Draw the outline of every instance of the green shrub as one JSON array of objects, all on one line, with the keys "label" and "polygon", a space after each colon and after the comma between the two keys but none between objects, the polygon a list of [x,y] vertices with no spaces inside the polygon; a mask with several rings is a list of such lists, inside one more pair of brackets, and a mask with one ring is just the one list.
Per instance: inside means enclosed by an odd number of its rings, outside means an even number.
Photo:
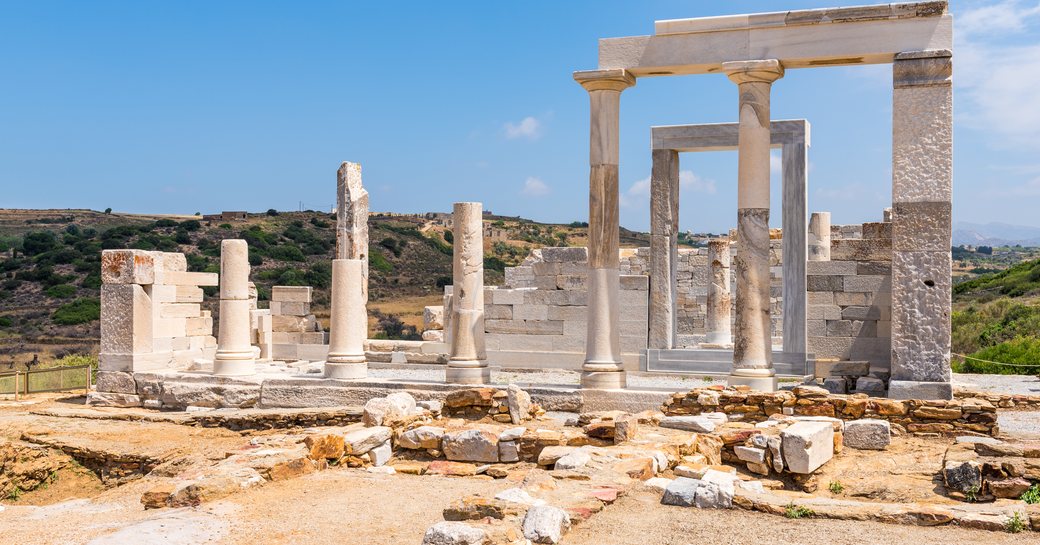
[{"label": "green shrub", "polygon": [[306,259],[302,251],[296,246],[286,244],[270,248],[266,255],[273,259],[283,261],[288,261],[301,262],[306,260]]},{"label": "green shrub", "polygon": [[268,209],[266,213],[269,216],[273,216],[271,217],[278,216],[279,214],[279,212],[277,210],[273,209]]},{"label": "green shrub", "polygon": [[96,355],[86,354],[69,354],[53,361],[53,367],[74,367],[78,366],[89,365],[96,368],[98,364],[98,358]]},{"label": "green shrub", "polygon": [[1035,504],[1040,503],[1040,484],[1034,484],[1019,498],[1023,501],[1028,504]]},{"label": "green shrub", "polygon": [[1027,522],[1018,512],[1014,512],[1012,516],[1007,519],[1004,526],[1005,531],[1009,533],[1018,533],[1024,530]]},{"label": "green shrub", "polygon": [[13,320],[8,316],[0,316],[0,327],[8,328],[13,326]]},{"label": "green shrub", "polygon": [[99,290],[102,284],[100,272],[97,272],[86,275],[80,283],[80,286],[86,289]]},{"label": "green shrub", "polygon": [[201,223],[197,220],[187,220],[179,223],[179,228],[188,231],[198,231],[201,227]]},{"label": "green shrub", "polygon": [[177,227],[180,225],[177,221],[170,219],[161,219],[154,222],[152,226],[153,229],[158,228],[172,228]]},{"label": "green shrub", "polygon": [[191,244],[192,240],[188,232],[185,230],[178,229],[175,234],[174,239],[178,244]]},{"label": "green shrub", "polygon": [[52,314],[52,320],[59,325],[74,325],[98,320],[100,316],[100,301],[96,298],[79,298],[72,302],[61,306]]},{"label": "green shrub", "polygon": [[28,256],[38,255],[52,250],[58,247],[58,243],[56,235],[49,231],[28,232],[23,236],[22,247],[23,253]]},{"label": "green shrub", "polygon": [[497,257],[491,256],[485,256],[484,261],[484,268],[488,270],[493,270],[503,272],[507,264],[501,259]]},{"label": "green shrub", "polygon": [[77,289],[75,286],[68,284],[60,284],[47,288],[45,291],[46,295],[53,298],[69,298],[75,295]]},{"label": "green shrub", "polygon": [[801,506],[791,503],[785,506],[784,517],[791,519],[798,519],[810,517],[816,514],[814,512],[810,507]]},{"label": "green shrub", "polygon": [[263,256],[255,252],[250,252],[248,255],[248,261],[251,266],[259,266],[263,264]]},{"label": "green shrub", "polygon": [[[1040,338],[1032,337],[1017,337],[1011,340],[982,349],[970,355],[970,357],[986,361],[956,358],[952,365],[954,372],[965,373],[980,373],[1018,375],[1029,374],[1035,375],[1040,373],[1040,364],[1030,365],[1040,361]],[[1001,365],[989,362],[1005,363],[1010,365]]]},{"label": "green shrub", "polygon": [[327,288],[331,286],[332,279],[331,268],[331,263],[324,261],[312,265],[305,274],[305,278],[306,284],[316,288]]},{"label": "green shrub", "polygon": [[393,266],[379,250],[370,250],[369,257],[369,268],[385,274],[392,272],[394,268]]},{"label": "green shrub", "polygon": [[227,230],[231,230],[233,227],[231,224],[227,223],[223,223],[219,225],[219,228]]}]

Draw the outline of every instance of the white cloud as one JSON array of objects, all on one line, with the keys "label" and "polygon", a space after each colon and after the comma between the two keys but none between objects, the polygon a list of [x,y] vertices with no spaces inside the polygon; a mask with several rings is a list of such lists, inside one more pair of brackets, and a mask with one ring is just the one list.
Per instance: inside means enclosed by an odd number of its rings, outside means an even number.
[{"label": "white cloud", "polygon": [[504,126],[505,135],[507,139],[525,138],[531,140],[536,140],[542,135],[543,129],[542,123],[536,118],[531,116],[527,116],[518,123],[507,122]]},{"label": "white cloud", "polygon": [[525,181],[523,189],[521,190],[521,194],[530,197],[539,197],[544,196],[550,193],[550,187],[537,177],[528,177]]},{"label": "white cloud", "polygon": [[954,84],[959,92],[958,118],[968,126],[991,134],[996,147],[1040,148],[1040,104],[1035,99],[1040,80],[1040,33],[1034,31],[1040,26],[1040,3],[1027,6],[1016,0],[1005,1],[961,12],[955,20],[956,31],[959,41],[955,57],[955,71]]},{"label": "white cloud", "polygon": [[1034,178],[1019,185],[1013,186],[1007,189],[993,192],[994,196],[1007,197],[1033,197],[1040,196],[1040,178]]},{"label": "white cloud", "polygon": [[715,180],[701,178],[691,171],[685,170],[680,172],[680,189],[685,189],[700,193],[715,194],[717,191]]},{"label": "white cloud", "polygon": [[[619,205],[627,207],[648,206],[651,192],[651,178],[647,177],[633,183],[626,191],[619,192]],[[691,170],[681,170],[679,176],[680,190],[688,190],[699,193],[713,194],[717,192],[716,181],[699,177]]]}]

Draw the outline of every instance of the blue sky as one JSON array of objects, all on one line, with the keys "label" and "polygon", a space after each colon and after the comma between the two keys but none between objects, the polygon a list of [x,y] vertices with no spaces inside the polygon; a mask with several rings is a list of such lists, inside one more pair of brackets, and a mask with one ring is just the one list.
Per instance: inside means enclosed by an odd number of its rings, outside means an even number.
[{"label": "blue sky", "polygon": [[[407,212],[450,209],[452,201],[479,200],[496,213],[563,222],[587,219],[588,94],[571,79],[572,71],[596,68],[597,38],[653,33],[653,20],[842,5],[836,1],[630,2],[597,0],[585,2],[165,2],[0,2],[0,207],[112,209],[131,212],[180,213],[298,208],[328,209],[335,200],[335,172],[341,160],[361,161],[373,210]],[[955,221],[995,221],[1040,226],[1040,4],[1036,0],[952,1],[955,22]],[[883,66],[791,71],[773,87],[772,118],[808,118],[813,126],[810,178],[810,209],[831,211],[837,224],[876,220],[890,200],[891,67]],[[732,121],[736,119],[737,88],[721,75],[642,79],[622,96],[621,145],[622,225],[636,229],[648,228],[649,128],[654,125]],[[736,153],[683,154],[682,229],[719,231],[730,228],[735,218]],[[779,189],[775,184],[773,223],[779,224]]]}]

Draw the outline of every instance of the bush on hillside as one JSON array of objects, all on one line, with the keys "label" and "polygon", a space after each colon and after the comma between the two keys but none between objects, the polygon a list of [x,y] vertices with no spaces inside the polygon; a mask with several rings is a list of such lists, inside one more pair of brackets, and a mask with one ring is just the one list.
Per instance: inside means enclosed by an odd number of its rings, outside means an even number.
[{"label": "bush on hillside", "polygon": [[52,320],[59,325],[73,325],[85,323],[98,320],[100,316],[100,301],[96,298],[80,298],[70,303],[60,306],[52,315]]}]

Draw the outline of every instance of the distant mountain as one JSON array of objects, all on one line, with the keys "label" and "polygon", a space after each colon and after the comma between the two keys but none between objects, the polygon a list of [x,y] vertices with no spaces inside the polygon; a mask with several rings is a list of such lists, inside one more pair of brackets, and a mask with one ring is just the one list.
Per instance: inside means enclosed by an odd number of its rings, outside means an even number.
[{"label": "distant mountain", "polygon": [[975,245],[1000,246],[1005,245],[1040,246],[1040,228],[1027,226],[1013,225],[996,222],[981,224],[962,222],[957,222],[952,235],[954,245]]}]

